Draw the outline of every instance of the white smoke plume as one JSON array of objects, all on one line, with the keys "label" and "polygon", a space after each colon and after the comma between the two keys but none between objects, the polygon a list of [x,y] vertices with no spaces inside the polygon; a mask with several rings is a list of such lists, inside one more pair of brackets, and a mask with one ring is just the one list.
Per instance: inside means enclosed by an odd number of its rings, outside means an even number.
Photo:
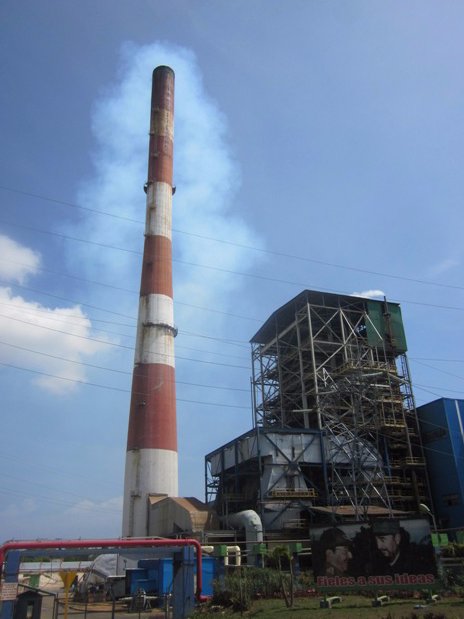
[{"label": "white smoke plume", "polygon": [[[203,478],[203,457],[211,448],[248,428],[250,423],[250,400],[249,393],[250,357],[248,346],[228,348],[221,338],[246,340],[250,335],[250,323],[238,325],[246,331],[239,335],[230,323],[230,313],[247,314],[243,277],[230,273],[234,271],[249,272],[261,258],[259,254],[237,245],[260,246],[260,241],[237,213],[237,195],[240,184],[240,172],[228,144],[226,120],[205,90],[194,53],[182,48],[157,43],[145,46],[126,44],[122,52],[122,63],[117,82],[103,93],[94,109],[92,126],[96,144],[93,156],[94,174],[81,188],[78,199],[81,206],[112,214],[117,217],[102,216],[95,213],[85,214],[67,233],[107,246],[122,247],[129,251],[119,251],[95,245],[73,245],[68,259],[74,266],[77,260],[89,279],[108,283],[134,291],[131,297],[103,288],[91,287],[91,303],[136,318],[140,277],[146,202],[143,186],[147,179],[148,136],[150,116],[151,77],[154,67],[169,65],[175,72],[174,157],[174,181],[177,190],[173,198],[174,317],[180,333],[175,342],[178,424],[181,483],[200,496],[202,491],[193,489]],[[134,355],[126,355],[124,369],[131,369]],[[204,238],[231,240],[234,244],[222,243]],[[207,427],[215,430],[211,435],[200,430]],[[233,388],[221,391],[219,385]],[[205,339],[191,334],[205,334]]]},{"label": "white smoke plume", "polygon": [[[106,91],[97,104],[93,116],[93,130],[97,144],[94,155],[95,176],[82,187],[78,200],[81,205],[143,222],[145,217],[145,196],[143,186],[146,179],[152,69],[160,65],[169,65],[175,72],[175,103],[174,180],[177,190],[173,200],[173,211],[175,274],[174,278],[175,300],[200,306],[212,306],[220,310],[231,301],[228,296],[240,284],[240,280],[222,272],[198,268],[191,263],[208,265],[228,270],[247,270],[255,259],[251,253],[237,247],[206,240],[192,235],[231,240],[239,244],[257,245],[256,236],[232,210],[235,195],[240,182],[240,174],[228,147],[226,122],[215,104],[206,94],[194,54],[182,48],[159,44],[144,46],[125,44],[122,54],[123,61],[118,83]],[[88,273],[100,280],[124,282],[132,289],[138,291],[141,257],[136,254],[86,246],[80,249]],[[143,244],[143,227],[125,221],[91,214],[79,224],[87,239],[141,253]],[[176,320],[191,325],[193,320],[205,321],[198,312],[176,307]]]},{"label": "white smoke plume", "polygon": [[362,297],[367,298],[386,297],[385,292],[379,289],[369,289],[364,291],[351,293],[351,296]]}]

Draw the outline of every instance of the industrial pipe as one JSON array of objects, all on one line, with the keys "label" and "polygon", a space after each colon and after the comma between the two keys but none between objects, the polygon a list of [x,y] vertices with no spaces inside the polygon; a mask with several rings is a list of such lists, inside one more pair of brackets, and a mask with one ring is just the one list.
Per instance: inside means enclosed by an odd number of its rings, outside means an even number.
[{"label": "industrial pipe", "polygon": [[263,529],[261,519],[257,513],[253,510],[250,509],[228,515],[226,520],[231,527],[238,529],[245,529],[247,552],[248,556],[254,560],[253,546],[263,542]]},{"label": "industrial pipe", "polygon": [[224,565],[227,566],[229,565],[229,554],[231,553],[235,553],[235,566],[240,568],[241,564],[241,549],[239,545],[230,545],[226,547],[227,549],[227,554],[224,560]]},{"label": "industrial pipe", "polygon": [[62,540],[18,541],[13,541],[5,542],[0,548],[0,579],[7,552],[14,550],[61,549],[74,548],[72,549],[86,548],[131,548],[193,546],[196,550],[196,562],[197,570],[196,589],[195,596],[198,602],[206,601],[206,597],[201,595],[202,587],[202,551],[200,543],[194,539],[136,539],[132,538],[130,539]]},{"label": "industrial pipe", "polygon": [[[236,558],[235,561],[235,565],[240,568],[241,564],[241,549],[239,545],[227,545],[226,548],[227,553],[224,559],[224,566],[229,566],[229,554],[234,553]],[[211,554],[215,551],[215,546],[211,545],[202,545],[202,550],[204,553]]]}]

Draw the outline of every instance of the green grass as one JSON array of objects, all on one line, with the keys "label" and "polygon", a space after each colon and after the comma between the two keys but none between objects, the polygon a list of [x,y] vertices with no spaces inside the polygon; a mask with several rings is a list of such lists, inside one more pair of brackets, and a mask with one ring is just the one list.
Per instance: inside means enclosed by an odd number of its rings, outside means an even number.
[{"label": "green grass", "polygon": [[464,619],[464,599],[455,597],[446,598],[434,604],[429,605],[426,609],[414,609],[414,605],[424,603],[419,599],[394,600],[382,607],[372,607],[372,599],[367,597],[346,595],[342,596],[342,602],[331,609],[320,609],[319,604],[321,597],[307,598],[296,598],[293,608],[286,608],[285,604],[283,599],[262,600],[254,601],[250,610],[242,613],[218,608],[203,609],[196,612],[194,617],[233,617],[237,619],[242,616],[250,618],[263,619],[359,619],[411,619],[415,616],[419,619],[425,619],[429,613],[430,619]]}]

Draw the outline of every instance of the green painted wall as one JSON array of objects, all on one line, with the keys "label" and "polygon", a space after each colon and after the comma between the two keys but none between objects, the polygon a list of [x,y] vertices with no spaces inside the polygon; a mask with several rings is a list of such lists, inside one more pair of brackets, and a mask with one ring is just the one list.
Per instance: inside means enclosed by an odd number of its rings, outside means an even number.
[{"label": "green painted wall", "polygon": [[389,321],[384,314],[384,303],[376,301],[368,301],[367,304],[369,320],[366,325],[368,341],[369,345],[378,347],[383,345],[384,339],[388,347],[391,332],[393,339],[392,343],[397,353],[401,354],[407,351],[407,347],[405,334],[400,307],[395,304],[387,303]]}]

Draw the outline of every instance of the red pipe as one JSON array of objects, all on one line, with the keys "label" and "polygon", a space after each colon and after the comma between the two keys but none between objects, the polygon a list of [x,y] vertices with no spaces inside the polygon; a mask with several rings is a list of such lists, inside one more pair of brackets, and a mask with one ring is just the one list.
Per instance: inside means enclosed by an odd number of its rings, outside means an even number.
[{"label": "red pipe", "polygon": [[5,542],[0,548],[0,576],[7,552],[13,550],[43,549],[88,548],[129,548],[152,547],[162,547],[193,546],[196,550],[197,580],[196,591],[195,595],[198,602],[206,601],[207,597],[201,595],[202,587],[202,552],[200,543],[194,539],[159,539],[137,538],[126,538],[124,539],[66,540],[14,541]]}]

